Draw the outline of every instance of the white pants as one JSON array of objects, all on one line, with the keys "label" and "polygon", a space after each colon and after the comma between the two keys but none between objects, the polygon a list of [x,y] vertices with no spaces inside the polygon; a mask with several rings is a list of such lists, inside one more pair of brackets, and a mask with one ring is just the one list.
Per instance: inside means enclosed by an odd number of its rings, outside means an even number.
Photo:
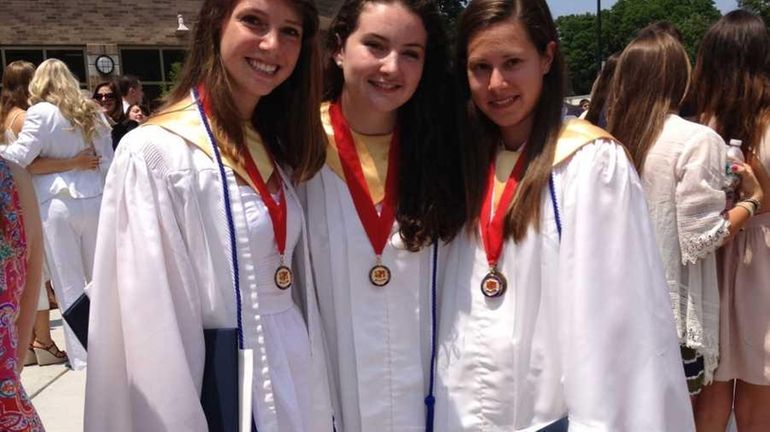
[{"label": "white pants", "polygon": [[[85,286],[91,281],[93,268],[98,219],[101,200],[101,196],[79,199],[74,199],[66,195],[61,194],[41,204],[41,215],[44,234],[46,258],[53,288],[62,313],[84,292]],[[66,350],[72,367],[77,371],[86,367],[86,352],[68,325],[64,322]]]},{"label": "white pants", "polygon": [[44,259],[43,266],[43,273],[41,281],[39,292],[37,311],[46,311],[50,309],[50,306],[48,298],[48,294],[46,286],[46,282],[50,280],[50,272],[48,271],[47,264]]}]

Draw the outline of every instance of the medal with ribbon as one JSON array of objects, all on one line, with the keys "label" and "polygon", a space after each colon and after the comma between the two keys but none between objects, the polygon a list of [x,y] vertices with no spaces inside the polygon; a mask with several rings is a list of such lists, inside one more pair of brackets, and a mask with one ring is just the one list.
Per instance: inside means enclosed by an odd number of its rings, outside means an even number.
[{"label": "medal with ribbon", "polygon": [[494,160],[490,165],[486,194],[482,205],[480,217],[480,229],[482,241],[489,266],[489,270],[486,276],[482,279],[481,290],[484,295],[491,298],[502,296],[507,288],[507,279],[497,268],[497,264],[502,251],[504,236],[504,225],[505,217],[515,195],[516,190],[526,166],[526,157],[522,150],[506,182],[498,203],[493,215],[496,165]]},{"label": "medal with ribbon", "polygon": [[[293,273],[291,269],[285,262],[285,253],[287,233],[287,210],[286,199],[282,182],[279,186],[278,199],[274,199],[268,188],[253,159],[250,150],[244,159],[244,168],[251,182],[256,189],[267,208],[273,229],[276,247],[279,253],[280,260],[279,265],[274,275],[274,282],[277,287],[282,290],[288,289],[293,283]],[[207,118],[210,114],[210,107],[206,99],[205,89],[201,85],[198,89],[201,96],[201,101],[206,116],[202,116],[202,120],[205,124],[209,123]],[[270,160],[270,164],[275,168],[275,163],[268,151],[267,155]],[[215,137],[210,133],[210,139],[215,143]],[[207,131],[212,129],[208,126]]]},{"label": "medal with ribbon", "polygon": [[387,285],[391,279],[391,271],[382,261],[382,254],[391,232],[395,217],[398,190],[398,171],[399,149],[398,130],[394,130],[388,153],[388,165],[385,188],[385,192],[379,215],[372,198],[361,165],[352,134],[338,102],[334,102],[329,105],[329,113],[342,169],[357,213],[376,255],[375,265],[370,270],[369,277],[372,284],[379,287]]}]

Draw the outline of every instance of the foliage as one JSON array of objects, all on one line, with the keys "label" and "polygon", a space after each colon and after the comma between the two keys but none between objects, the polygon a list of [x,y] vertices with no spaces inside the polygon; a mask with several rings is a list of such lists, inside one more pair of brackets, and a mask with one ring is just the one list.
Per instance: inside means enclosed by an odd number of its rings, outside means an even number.
[{"label": "foliage", "polygon": [[163,85],[161,91],[161,95],[164,99],[178,83],[181,78],[181,70],[183,65],[182,62],[175,62],[171,64],[171,65],[168,77],[167,77],[170,83]]},{"label": "foliage", "polygon": [[454,49],[454,45],[456,30],[456,25],[457,19],[467,5],[468,0],[436,0],[436,3],[447,33],[451,48]]},{"label": "foliage", "polygon": [[440,13],[444,19],[445,23],[449,25],[448,29],[453,31],[456,19],[464,9],[467,3],[465,0],[436,0]]},{"label": "foliage", "polygon": [[565,57],[567,71],[570,78],[568,91],[573,94],[587,94],[589,91],[597,72],[596,51],[597,42],[596,31],[596,18],[594,14],[581,14],[579,15],[570,15],[559,17],[556,21],[560,37],[561,48]]},{"label": "foliage", "polygon": [[[619,0],[611,9],[602,11],[602,57],[605,58],[614,52],[620,51],[633,39],[640,29],[655,21],[666,20],[675,25],[682,34],[685,47],[693,59],[700,39],[712,23],[722,16],[712,0]],[[587,94],[590,90],[597,70],[596,61],[596,23],[594,14],[563,16],[557,19],[562,45],[570,74],[571,88],[574,94]]]}]

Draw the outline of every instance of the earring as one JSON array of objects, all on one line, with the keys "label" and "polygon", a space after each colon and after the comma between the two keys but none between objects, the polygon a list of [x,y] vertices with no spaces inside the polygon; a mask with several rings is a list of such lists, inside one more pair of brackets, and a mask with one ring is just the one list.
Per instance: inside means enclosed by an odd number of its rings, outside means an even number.
[{"label": "earring", "polygon": [[337,66],[341,68],[342,66],[342,60],[338,59],[336,61]]}]

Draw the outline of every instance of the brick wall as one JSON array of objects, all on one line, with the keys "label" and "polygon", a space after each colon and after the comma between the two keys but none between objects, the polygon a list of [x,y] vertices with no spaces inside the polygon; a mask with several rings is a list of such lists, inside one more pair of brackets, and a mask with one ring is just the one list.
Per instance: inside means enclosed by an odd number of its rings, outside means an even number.
[{"label": "brick wall", "polygon": [[3,0],[0,16],[0,45],[85,45],[91,43],[129,45],[161,45],[168,46],[185,45],[185,39],[175,35],[177,24],[177,14],[183,14],[186,24],[190,27],[203,0],[136,0],[129,3],[103,0]]},{"label": "brick wall", "polygon": [[[182,14],[187,26],[191,29],[202,0],[134,0],[130,2],[119,2],[108,0],[2,0],[0,19],[0,45],[85,45],[90,43],[128,45],[161,45],[166,46],[185,45],[185,39],[176,35],[177,14]],[[317,0],[319,12],[327,17],[335,12],[342,0]]]}]

